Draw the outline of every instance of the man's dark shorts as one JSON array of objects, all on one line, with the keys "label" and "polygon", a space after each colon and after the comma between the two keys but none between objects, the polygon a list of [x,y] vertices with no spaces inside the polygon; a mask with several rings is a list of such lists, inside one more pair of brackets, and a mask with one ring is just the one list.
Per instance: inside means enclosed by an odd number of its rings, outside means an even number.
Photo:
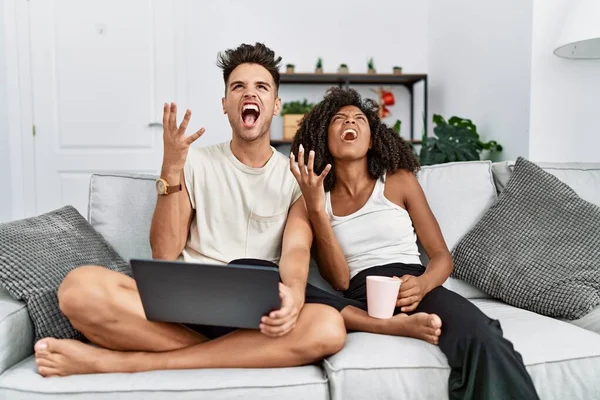
[{"label": "man's dark shorts", "polygon": [[[312,285],[308,284],[306,289],[305,298],[305,304],[322,304],[331,306],[340,311],[349,304],[349,300],[339,296],[327,292]],[[189,328],[201,334],[211,340],[228,334],[238,329],[238,328],[205,325],[185,324]],[[275,263],[268,261],[257,259],[238,259],[230,262],[232,264],[252,265],[278,267]]]}]

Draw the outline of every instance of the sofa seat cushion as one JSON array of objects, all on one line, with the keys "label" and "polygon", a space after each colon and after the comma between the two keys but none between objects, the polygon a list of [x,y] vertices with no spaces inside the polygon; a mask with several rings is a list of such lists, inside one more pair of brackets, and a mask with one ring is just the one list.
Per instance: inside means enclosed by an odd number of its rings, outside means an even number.
[{"label": "sofa seat cushion", "polygon": [[[448,379],[450,370],[445,357],[438,347],[416,339],[361,333],[350,333],[344,349],[324,362],[330,381],[332,399],[365,398],[392,399],[419,399],[430,398],[441,399],[448,398]],[[600,336],[571,324],[513,307],[492,299],[477,299],[471,301],[492,318],[500,320],[505,336],[512,341],[517,351],[521,354],[541,398],[555,399],[570,398],[600,398],[600,382],[597,378],[597,372],[600,368]]]},{"label": "sofa seat cushion", "polygon": [[482,311],[492,318],[500,320],[506,338],[510,340],[523,357],[524,361],[541,398],[554,399],[592,399],[600,398],[600,381],[597,374],[600,369],[600,335],[565,322],[507,305],[496,301],[482,299],[473,301]]},{"label": "sofa seat cushion", "polygon": [[6,289],[0,286],[0,374],[15,364],[33,353],[33,344],[34,332],[33,325],[24,302],[15,299],[10,295]]},{"label": "sofa seat cushion", "polygon": [[36,373],[34,358],[29,357],[0,376],[0,398],[19,399],[23,398],[58,399],[142,399],[146,400],[172,398],[183,399],[277,399],[328,399],[328,389],[327,380],[323,370],[316,366],[274,369],[225,369],[157,371],[128,374],[100,374],[45,378]]}]

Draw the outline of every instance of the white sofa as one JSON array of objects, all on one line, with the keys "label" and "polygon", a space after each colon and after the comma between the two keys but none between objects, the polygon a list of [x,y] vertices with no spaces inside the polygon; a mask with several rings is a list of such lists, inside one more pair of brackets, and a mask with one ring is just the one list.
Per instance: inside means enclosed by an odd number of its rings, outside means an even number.
[{"label": "white sofa", "polygon": [[[438,347],[413,339],[351,332],[343,350],[319,364],[295,368],[260,370],[244,369],[164,371],[129,374],[88,375],[45,379],[36,374],[32,352],[33,328],[24,304],[14,300],[1,288],[0,293],[0,399],[93,399],[108,398],[131,399],[234,399],[442,399],[447,398],[449,367]],[[465,296],[492,318],[499,319],[505,334],[522,356],[542,399],[600,399],[600,307],[578,321],[560,321],[507,305],[458,280],[450,279],[444,286]],[[418,176],[448,244],[451,249],[494,201],[510,175],[511,162],[495,163],[481,161],[424,167]],[[148,237],[150,219],[155,202],[154,177],[136,176],[94,175],[90,185],[89,221],[115,248],[125,259],[150,256]],[[539,164],[545,169],[567,183],[584,198],[600,206],[600,164]],[[328,288],[316,270],[312,267],[310,279],[316,285]]]}]

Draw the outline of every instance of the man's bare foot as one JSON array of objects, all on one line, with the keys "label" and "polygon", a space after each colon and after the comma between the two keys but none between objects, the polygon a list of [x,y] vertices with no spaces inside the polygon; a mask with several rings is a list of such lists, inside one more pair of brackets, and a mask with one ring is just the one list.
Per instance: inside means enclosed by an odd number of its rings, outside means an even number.
[{"label": "man's bare foot", "polygon": [[65,376],[79,374],[84,374],[108,372],[116,372],[121,361],[120,353],[110,350],[95,347],[76,340],[64,339],[45,338],[38,341],[34,347],[35,351],[36,363],[39,374],[45,377],[52,376]]},{"label": "man's bare foot", "polygon": [[386,330],[388,334],[411,337],[423,340],[436,345],[439,343],[439,337],[441,333],[442,320],[435,314],[417,313],[412,315],[402,314],[398,314],[387,320],[387,325]]}]

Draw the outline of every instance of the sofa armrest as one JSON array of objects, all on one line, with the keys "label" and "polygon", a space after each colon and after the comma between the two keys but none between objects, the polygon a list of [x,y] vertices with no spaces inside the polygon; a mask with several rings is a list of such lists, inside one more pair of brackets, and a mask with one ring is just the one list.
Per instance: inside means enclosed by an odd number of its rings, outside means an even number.
[{"label": "sofa armrest", "polygon": [[0,374],[33,353],[34,328],[25,305],[22,301],[15,300],[4,288],[0,286]]}]

